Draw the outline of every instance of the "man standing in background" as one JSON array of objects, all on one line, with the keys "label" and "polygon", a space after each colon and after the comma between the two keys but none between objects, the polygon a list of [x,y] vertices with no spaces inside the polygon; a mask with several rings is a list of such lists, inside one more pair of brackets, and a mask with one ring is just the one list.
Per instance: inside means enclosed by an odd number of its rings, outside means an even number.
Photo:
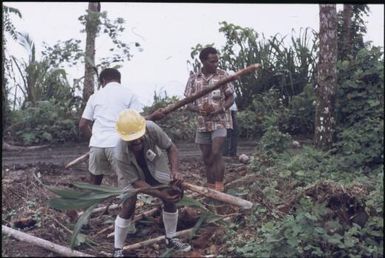
[{"label": "man standing in background", "polygon": [[[222,150],[224,141],[227,133],[227,129],[232,128],[232,122],[229,107],[233,104],[234,98],[234,89],[232,84],[228,83],[220,88],[209,93],[187,106],[188,109],[197,113],[197,128],[195,142],[199,145],[206,170],[207,186],[218,191],[224,191],[224,162],[222,156]],[[188,97],[206,88],[211,86],[220,80],[228,76],[226,72],[217,68],[218,64],[218,53],[216,49],[212,47],[207,47],[201,50],[199,57],[203,65],[202,69],[196,74],[191,74],[186,86],[184,95]]]},{"label": "man standing in background", "polygon": [[[232,128],[227,129],[227,136],[225,140],[223,152],[223,156],[236,157],[237,157],[237,150],[238,140],[239,130],[237,118],[237,113],[238,109],[235,100],[233,104],[230,108],[231,116],[233,125]],[[234,93],[234,98],[236,98],[235,95]]]}]

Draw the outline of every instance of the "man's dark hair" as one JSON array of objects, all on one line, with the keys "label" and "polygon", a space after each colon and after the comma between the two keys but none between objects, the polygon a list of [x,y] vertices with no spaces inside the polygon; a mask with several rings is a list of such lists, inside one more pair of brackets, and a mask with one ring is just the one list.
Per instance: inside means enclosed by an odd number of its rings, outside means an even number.
[{"label": "man's dark hair", "polygon": [[116,69],[112,68],[106,68],[101,72],[99,77],[99,81],[102,82],[102,80],[104,80],[108,82],[112,81],[116,81],[120,82],[121,80],[121,76],[120,72]]},{"label": "man's dark hair", "polygon": [[207,47],[203,49],[202,49],[199,55],[199,59],[202,61],[206,60],[208,58],[209,54],[218,54],[218,52],[215,48],[211,47]]}]

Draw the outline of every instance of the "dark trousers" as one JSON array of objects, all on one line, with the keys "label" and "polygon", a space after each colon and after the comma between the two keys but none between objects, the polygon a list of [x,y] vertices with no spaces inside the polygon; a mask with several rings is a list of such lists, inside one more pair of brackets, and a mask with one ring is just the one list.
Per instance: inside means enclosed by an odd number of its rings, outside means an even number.
[{"label": "dark trousers", "polygon": [[237,111],[231,111],[231,113],[233,124],[233,129],[228,129],[227,132],[227,136],[225,140],[223,151],[223,155],[226,156],[236,156],[237,154],[238,135],[239,133],[237,117]]}]

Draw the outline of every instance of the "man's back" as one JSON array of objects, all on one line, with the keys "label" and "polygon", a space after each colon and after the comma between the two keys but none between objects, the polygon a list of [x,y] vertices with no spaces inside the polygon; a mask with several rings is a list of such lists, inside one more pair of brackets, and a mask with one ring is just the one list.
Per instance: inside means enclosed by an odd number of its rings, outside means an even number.
[{"label": "man's back", "polygon": [[119,138],[116,132],[115,125],[119,114],[123,109],[132,108],[138,110],[140,107],[137,98],[128,88],[123,86],[116,82],[110,82],[101,89],[93,94],[88,101],[82,117],[94,121],[92,128],[92,136],[90,140],[90,146],[99,147],[114,147]]}]

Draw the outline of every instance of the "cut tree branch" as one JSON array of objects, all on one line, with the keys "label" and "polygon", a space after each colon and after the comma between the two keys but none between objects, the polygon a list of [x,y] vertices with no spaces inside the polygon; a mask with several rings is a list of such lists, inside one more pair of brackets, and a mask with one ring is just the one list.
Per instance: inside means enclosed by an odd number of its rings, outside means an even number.
[{"label": "cut tree branch", "polygon": [[235,196],[231,195],[211,189],[206,187],[198,186],[185,182],[183,182],[183,186],[188,189],[211,198],[227,203],[238,206],[244,209],[251,209],[253,205],[252,203],[248,201]]},{"label": "cut tree branch", "polygon": [[64,256],[67,257],[92,257],[94,256],[84,253],[75,250],[71,250],[70,248],[56,244],[44,239],[33,236],[6,226],[2,225],[2,233],[7,234],[14,238],[43,248]]}]

